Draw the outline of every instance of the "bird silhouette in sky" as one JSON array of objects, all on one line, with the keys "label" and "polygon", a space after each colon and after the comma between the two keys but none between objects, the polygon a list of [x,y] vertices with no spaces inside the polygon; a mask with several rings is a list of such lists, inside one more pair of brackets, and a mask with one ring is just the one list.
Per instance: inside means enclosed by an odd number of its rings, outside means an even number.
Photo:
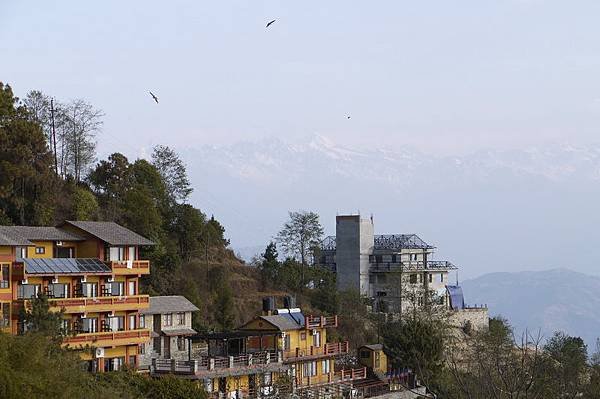
[{"label": "bird silhouette in sky", "polygon": [[158,105],[159,102],[158,97],[155,95],[150,91],[149,92],[150,94],[154,100]]},{"label": "bird silhouette in sky", "polygon": [[350,119],[352,117],[348,115],[347,118],[348,119]]},{"label": "bird silhouette in sky", "polygon": [[274,20],[276,19],[272,20],[266,24],[266,28],[267,28],[275,22],[277,20]]}]

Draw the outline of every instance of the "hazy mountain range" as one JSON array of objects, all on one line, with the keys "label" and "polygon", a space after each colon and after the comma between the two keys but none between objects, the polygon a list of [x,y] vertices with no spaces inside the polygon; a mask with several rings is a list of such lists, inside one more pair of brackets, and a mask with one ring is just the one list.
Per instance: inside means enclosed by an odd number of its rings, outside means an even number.
[{"label": "hazy mountain range", "polygon": [[600,249],[594,244],[600,241],[600,214],[597,210],[600,198],[600,146],[557,145],[508,151],[481,151],[462,156],[435,156],[407,148],[379,148],[376,142],[368,148],[354,148],[335,143],[323,136],[315,135],[299,142],[274,139],[239,143],[227,146],[210,146],[186,149],[184,154],[195,190],[192,201],[224,222],[233,247],[251,253],[263,248],[284,222],[288,210],[304,209],[318,212],[327,234],[334,233],[336,213],[360,212],[367,218],[373,213],[377,233],[416,233],[439,248],[436,257],[449,259],[461,268],[461,277],[471,277],[494,271],[534,270],[563,267],[594,274],[600,261]]},{"label": "hazy mountain range", "polygon": [[582,338],[587,342],[590,353],[596,350],[595,343],[600,333],[600,278],[564,269],[555,269],[538,272],[492,273],[462,282],[465,298],[469,304],[488,303],[490,316],[501,315],[509,319],[519,336],[526,329],[535,336],[540,330],[544,337],[549,337],[555,331],[559,330]]}]

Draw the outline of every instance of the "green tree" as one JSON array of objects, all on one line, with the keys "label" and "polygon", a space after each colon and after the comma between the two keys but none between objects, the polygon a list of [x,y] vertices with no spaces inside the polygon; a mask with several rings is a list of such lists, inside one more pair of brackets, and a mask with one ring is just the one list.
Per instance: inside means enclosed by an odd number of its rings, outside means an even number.
[{"label": "green tree", "polygon": [[235,313],[233,295],[230,282],[230,276],[224,267],[217,266],[212,268],[210,272],[210,285],[213,289],[213,292],[215,296],[214,303],[214,319],[220,331],[229,331],[234,328],[235,318]]},{"label": "green tree", "polygon": [[54,181],[54,176],[52,170],[52,157],[47,145],[45,136],[39,124],[33,121],[26,107],[18,105],[18,99],[14,97],[10,86],[0,83],[0,207],[3,215],[2,219],[7,219],[16,224],[46,224],[52,222],[53,214],[53,201],[51,188]]},{"label": "green tree", "polygon": [[185,202],[193,190],[190,185],[185,165],[176,152],[166,146],[159,145],[154,147],[152,157],[152,163],[161,175],[166,186],[168,196],[173,203],[181,202]]},{"label": "green tree", "polygon": [[260,272],[261,278],[261,283],[263,290],[267,288],[270,284],[274,284],[278,280],[279,276],[279,271],[281,264],[278,260],[278,254],[275,242],[270,242],[262,255],[262,261],[258,264],[258,268]]},{"label": "green tree", "polygon": [[72,192],[72,208],[73,218],[76,220],[94,220],[97,218],[99,210],[99,206],[95,196],[91,191],[86,188],[78,186],[75,186]]},{"label": "green tree", "polygon": [[51,338],[57,341],[60,341],[63,335],[67,333],[62,326],[63,312],[51,312],[50,310],[48,299],[45,295],[39,294],[37,297],[30,300],[30,309],[26,310],[22,318],[27,332],[32,333],[38,333]]},{"label": "green tree", "polygon": [[569,336],[562,332],[555,332],[544,347],[544,351],[550,358],[548,370],[551,374],[549,377],[556,385],[555,390],[561,393],[561,398],[573,398],[581,396],[582,391],[582,387],[585,383],[584,377],[587,377],[587,347],[581,338]]}]

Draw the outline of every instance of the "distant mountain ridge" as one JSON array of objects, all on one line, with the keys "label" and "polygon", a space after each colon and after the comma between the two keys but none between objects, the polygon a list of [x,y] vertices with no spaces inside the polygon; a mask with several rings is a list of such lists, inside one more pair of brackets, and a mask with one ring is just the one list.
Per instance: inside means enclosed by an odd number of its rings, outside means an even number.
[{"label": "distant mountain ridge", "polygon": [[302,140],[270,139],[237,143],[225,146],[205,146],[181,150],[195,189],[192,198],[193,203],[222,220],[235,250],[247,247],[264,247],[280,229],[290,210],[306,209],[319,213],[327,235],[335,232],[335,214],[361,212],[368,217],[373,212],[377,233],[416,233],[440,249],[436,256],[452,261],[460,267],[462,276],[476,275],[493,270],[511,271],[566,266],[590,273],[600,262],[600,252],[584,242],[600,242],[600,214],[595,207],[600,201],[600,146],[551,145],[507,151],[493,150],[477,152],[462,156],[433,156],[408,147],[395,148],[355,147],[337,143],[323,136],[315,135]]},{"label": "distant mountain ridge", "polygon": [[582,337],[586,342],[590,352],[594,352],[596,339],[600,336],[600,277],[580,273],[565,269],[554,269],[544,271],[508,273],[492,273],[462,282],[465,299],[468,303],[487,303],[491,315],[500,315],[507,318],[520,335],[526,329],[535,335],[539,330],[546,337],[559,330],[569,334]]}]

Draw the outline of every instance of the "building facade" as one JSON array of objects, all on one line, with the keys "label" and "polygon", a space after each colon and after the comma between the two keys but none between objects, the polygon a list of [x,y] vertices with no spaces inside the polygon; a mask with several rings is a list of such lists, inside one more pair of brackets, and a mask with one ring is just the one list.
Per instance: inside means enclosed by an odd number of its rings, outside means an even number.
[{"label": "building facade", "polygon": [[192,327],[192,313],[200,310],[183,296],[157,296],[150,298],[150,306],[140,311],[140,326],[150,329],[152,340],[140,346],[140,368],[149,369],[152,363],[152,359],[165,359],[186,360],[190,358],[191,347],[188,338],[198,333]]},{"label": "building facade", "polygon": [[140,259],[140,247],[155,245],[151,241],[113,222],[67,221],[57,227],[0,226],[0,302],[3,331],[17,334],[27,330],[28,326],[20,318],[21,310],[30,308],[32,300],[42,294],[47,297],[51,311],[63,311],[64,346],[82,350],[81,355],[91,371],[106,371],[117,370],[126,364],[136,368],[139,364],[139,347],[150,340],[150,330],[140,325],[140,311],[149,306],[149,296],[139,294],[139,277],[150,273],[149,261]]}]

